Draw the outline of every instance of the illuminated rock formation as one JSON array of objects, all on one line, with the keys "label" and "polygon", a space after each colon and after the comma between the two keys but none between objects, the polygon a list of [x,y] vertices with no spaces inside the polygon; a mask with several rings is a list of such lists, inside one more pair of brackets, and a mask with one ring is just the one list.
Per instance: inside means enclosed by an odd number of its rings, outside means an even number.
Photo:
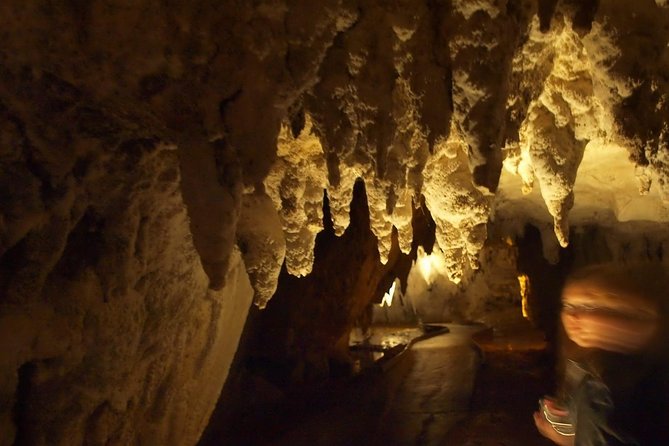
[{"label": "illuminated rock formation", "polygon": [[466,265],[476,269],[478,254],[482,247],[487,235],[486,228],[490,210],[488,197],[474,186],[472,176],[467,167],[466,144],[457,137],[457,132],[452,130],[451,137],[448,141],[436,145],[434,154],[427,163],[424,173],[425,180],[423,188],[426,203],[436,224],[436,241],[444,256],[448,276],[453,282],[459,283]]},{"label": "illuminated rock formation", "polygon": [[[0,442],[51,443],[195,443],[227,374],[253,294],[259,308],[272,301],[282,270],[307,282],[308,295],[289,302],[308,302],[322,320],[336,313],[316,349],[322,355],[343,338],[351,318],[387,289],[401,254],[417,255],[412,217],[422,201],[435,224],[435,253],[451,288],[480,285],[480,295],[501,281],[476,278],[490,227],[498,240],[521,235],[527,222],[539,229],[544,258],[555,264],[575,233],[582,254],[592,224],[602,229],[598,246],[612,257],[638,256],[664,261],[669,197],[669,83],[669,10],[665,1],[559,1],[291,0],[167,2],[136,1],[47,2],[0,1],[0,286],[0,340],[13,339],[0,350]],[[362,245],[349,256],[322,256],[334,265],[321,265],[317,277],[338,281],[346,274],[328,267],[359,266],[337,290],[365,297],[323,295],[312,273],[317,235],[330,227],[323,210],[329,211],[334,238]],[[368,227],[348,231],[354,185],[363,180],[369,220],[356,214]],[[320,318],[302,326],[318,330]],[[311,315],[289,310],[294,320]]]},{"label": "illuminated rock formation", "polygon": [[237,243],[240,249],[252,285],[255,291],[255,304],[263,309],[275,291],[282,264],[286,255],[286,246],[280,218],[274,206],[272,199],[261,190],[255,190],[243,196],[242,210],[237,233]]},{"label": "illuminated rock formation", "polygon": [[278,139],[277,159],[264,182],[267,190],[279,212],[286,240],[286,266],[289,273],[299,277],[311,273],[314,256],[315,235],[322,229],[323,192],[327,184],[325,160],[320,140],[313,134],[311,118],[307,115],[297,137],[292,135],[292,131],[288,125],[283,125]]}]

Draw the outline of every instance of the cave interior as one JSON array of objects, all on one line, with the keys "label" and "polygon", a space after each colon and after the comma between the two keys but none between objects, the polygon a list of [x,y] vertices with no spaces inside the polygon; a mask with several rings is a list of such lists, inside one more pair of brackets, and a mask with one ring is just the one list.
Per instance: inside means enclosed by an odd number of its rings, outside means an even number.
[{"label": "cave interior", "polygon": [[542,444],[530,417],[538,398],[554,386],[560,335],[560,295],[565,279],[578,268],[603,262],[669,265],[669,84],[669,4],[664,0],[265,0],[243,1],[3,0],[0,9],[0,445],[433,444]]}]

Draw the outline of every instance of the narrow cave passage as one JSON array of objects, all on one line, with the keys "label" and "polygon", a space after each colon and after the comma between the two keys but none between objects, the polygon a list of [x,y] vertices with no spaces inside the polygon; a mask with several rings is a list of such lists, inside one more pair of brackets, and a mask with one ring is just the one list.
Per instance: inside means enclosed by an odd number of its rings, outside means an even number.
[{"label": "narrow cave passage", "polygon": [[[433,256],[434,223],[428,211],[417,206],[413,214],[414,245],[408,256],[399,252],[395,237],[387,265],[379,264],[374,234],[370,231],[365,184],[357,181],[352,197],[349,227],[340,238],[334,235],[327,196],[324,202],[324,231],[317,236],[313,272],[301,279],[282,272],[276,294],[265,309],[251,311],[230,376],[200,444],[341,445],[396,445],[487,444],[550,445],[537,431],[531,418],[540,397],[555,392],[556,330],[559,294],[574,248],[560,250],[561,261],[554,266],[544,259],[540,232],[530,224],[516,241],[504,240],[486,247],[481,268],[466,278],[465,286],[455,286],[445,275],[443,260]],[[521,291],[518,274],[526,276],[525,291]]]},{"label": "narrow cave passage", "polygon": [[669,0],[191,0],[1,0],[0,15],[0,446],[161,446],[287,444],[543,444],[542,435],[568,446],[579,436],[610,436],[603,443],[669,445],[669,256]]},{"label": "narrow cave passage", "polygon": [[[515,240],[503,240],[484,247],[481,266],[460,287],[439,276],[443,264],[422,248],[434,242],[434,223],[427,210],[415,208],[413,223],[417,241],[409,255],[399,254],[396,239],[387,264],[379,268],[374,245],[363,241],[375,238],[369,229],[368,210],[364,183],[358,182],[353,194],[350,225],[342,237],[335,237],[327,221],[330,217],[327,196],[324,209],[325,231],[317,238],[313,281],[282,275],[276,296],[263,311],[252,311],[229,380],[199,444],[338,445],[553,445],[539,433],[532,418],[541,397],[558,394],[564,370],[565,335],[560,320],[562,290],[575,265],[609,262],[612,255],[604,241],[605,231],[591,226],[574,232],[572,246],[558,250],[558,261],[548,261],[539,229],[529,224]],[[340,316],[328,304],[328,298],[342,302],[340,295],[349,296],[350,303],[339,309]],[[337,324],[322,323],[327,317],[342,317]],[[347,276],[335,286],[325,286],[340,276]],[[355,300],[373,297],[365,307]],[[389,283],[388,277],[405,277]]]}]

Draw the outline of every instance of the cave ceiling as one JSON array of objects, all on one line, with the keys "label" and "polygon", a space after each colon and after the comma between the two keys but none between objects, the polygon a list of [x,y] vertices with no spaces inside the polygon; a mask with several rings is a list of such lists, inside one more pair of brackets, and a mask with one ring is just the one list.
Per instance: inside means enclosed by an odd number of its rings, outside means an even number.
[{"label": "cave ceiling", "polygon": [[[412,241],[411,214],[421,195],[436,224],[436,241],[446,260],[449,278],[457,283],[467,265],[475,267],[491,220],[515,226],[530,220],[551,230],[555,246],[568,246],[570,225],[638,220],[669,221],[669,157],[667,120],[669,13],[665,2],[484,0],[464,1],[299,0],[164,2],[29,2],[4,0],[0,7],[0,110],[2,114],[2,169],[26,172],[20,181],[3,188],[0,253],[6,252],[52,215],[66,216],[74,204],[65,198],[99,172],[86,164],[91,138],[102,138],[110,157],[131,149],[118,144],[118,134],[132,134],[177,153],[181,193],[188,212],[193,242],[213,289],[224,287],[231,252],[239,245],[260,307],[272,297],[284,258],[288,272],[299,277],[311,272],[316,234],[322,229],[323,193],[326,189],[336,235],[347,229],[354,181],[363,178],[381,261],[387,260],[395,227],[401,251],[408,252]],[[43,193],[45,185],[58,193]]]}]

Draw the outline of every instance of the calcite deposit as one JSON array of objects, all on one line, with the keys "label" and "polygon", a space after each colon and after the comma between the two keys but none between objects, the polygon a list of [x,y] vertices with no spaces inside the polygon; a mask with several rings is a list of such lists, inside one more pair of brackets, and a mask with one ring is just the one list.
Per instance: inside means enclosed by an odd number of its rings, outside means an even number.
[{"label": "calcite deposit", "polygon": [[[283,124],[278,140],[277,159],[264,181],[265,187],[279,213],[286,243],[285,260],[287,269],[290,274],[299,277],[307,275],[311,272],[314,259],[314,249],[316,236],[322,229],[323,192],[327,185],[327,179],[325,157],[319,138],[313,133],[313,126],[310,116],[301,115],[300,127],[295,130],[296,136],[290,125]],[[278,264],[282,264],[282,259],[278,258]]]},{"label": "calcite deposit", "polygon": [[176,146],[166,142],[163,131],[150,117],[91,101],[79,88],[41,72],[13,72],[5,68],[0,85],[2,105],[2,183],[3,239],[0,314],[0,444],[54,444],[195,443],[205,425],[227,373],[253,294],[238,251],[232,252],[226,265],[225,286],[219,291],[209,290],[209,281],[194,246],[182,193],[180,165]]},{"label": "calcite deposit", "polygon": [[[197,441],[228,372],[251,300],[263,308],[275,293],[282,269],[317,289],[311,276],[317,234],[332,223],[333,236],[346,237],[355,182],[364,181],[370,234],[344,238],[352,243],[376,244],[379,257],[355,258],[353,265],[365,265],[336,290],[361,293],[363,301],[329,294],[316,307],[338,309],[327,336],[313,337],[326,345],[341,341],[345,325],[390,284],[399,252],[416,254],[414,218],[421,202],[435,223],[436,247],[450,286],[479,286],[472,299],[509,280],[476,278],[479,265],[492,265],[490,250],[503,236],[519,236],[528,222],[540,230],[544,257],[555,264],[576,233],[580,244],[586,227],[598,225],[609,256],[664,259],[669,197],[669,128],[667,122],[669,10],[665,1],[407,0],[293,0],[161,2],[155,0],[67,2],[8,0],[0,2],[0,340],[0,444],[192,444]],[[645,241],[630,241],[635,231],[646,231]],[[320,310],[311,328],[329,316]],[[318,277],[346,276],[339,270]]]}]

